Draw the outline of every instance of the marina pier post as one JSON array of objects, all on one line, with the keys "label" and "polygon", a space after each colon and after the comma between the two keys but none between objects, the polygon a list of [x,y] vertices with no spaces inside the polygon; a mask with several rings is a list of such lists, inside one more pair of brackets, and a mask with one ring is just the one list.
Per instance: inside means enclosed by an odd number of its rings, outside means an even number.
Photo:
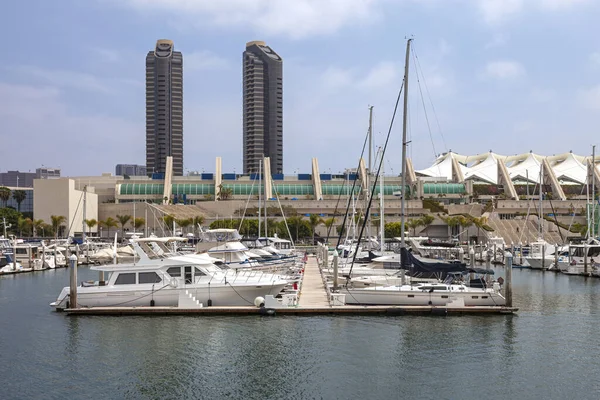
[{"label": "marina pier post", "polygon": [[336,251],[334,251],[333,258],[333,290],[336,291],[338,290],[338,255]]},{"label": "marina pier post", "polygon": [[69,304],[69,308],[77,308],[77,257],[73,254],[69,257],[70,277],[70,287]]},{"label": "marina pier post", "polygon": [[506,302],[505,307],[512,307],[512,271],[513,255],[509,252],[505,252],[505,267],[506,275],[504,285],[505,283],[505,298]]}]

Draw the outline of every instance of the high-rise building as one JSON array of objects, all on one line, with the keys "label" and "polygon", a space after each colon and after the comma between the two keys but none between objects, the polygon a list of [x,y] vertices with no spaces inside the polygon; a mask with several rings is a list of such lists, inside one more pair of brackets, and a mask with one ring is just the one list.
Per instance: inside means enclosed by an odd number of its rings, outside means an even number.
[{"label": "high-rise building", "polygon": [[174,51],[174,46],[171,40],[162,39],[157,41],[155,50],[149,52],[146,58],[146,165],[149,173],[165,173],[166,156],[173,156],[173,174],[179,176],[183,175],[183,60],[181,52]]},{"label": "high-rise building", "polygon": [[281,57],[262,41],[247,42],[243,57],[243,173],[255,173],[259,171],[259,166],[263,157],[270,157],[271,173],[283,174],[283,62]]},{"label": "high-rise building", "polygon": [[115,175],[120,176],[147,176],[147,169],[145,165],[129,164],[117,164],[115,168]]}]

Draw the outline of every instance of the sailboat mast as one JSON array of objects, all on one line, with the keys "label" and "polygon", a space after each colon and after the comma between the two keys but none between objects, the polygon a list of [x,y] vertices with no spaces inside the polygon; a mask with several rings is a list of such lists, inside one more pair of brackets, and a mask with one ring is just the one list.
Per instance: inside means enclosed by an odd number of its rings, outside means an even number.
[{"label": "sailboat mast", "polygon": [[384,230],[385,225],[384,224],[384,213],[385,215],[384,206],[384,165],[383,152],[381,152],[381,163],[382,165],[380,179],[380,192],[379,190],[380,196],[380,251],[384,251],[385,236],[384,235],[385,231]]},{"label": "sailboat mast", "polygon": [[[373,166],[372,163],[372,126],[373,110],[373,106],[369,106],[369,124],[368,135],[369,139],[368,150],[368,172],[366,177],[367,183],[366,188],[367,186],[367,203],[369,200],[368,196],[372,195],[371,194],[371,175]],[[371,237],[369,223],[368,218],[370,217],[366,214],[367,223],[366,227],[367,231],[367,237]]]},{"label": "sailboat mast", "polygon": [[539,223],[538,226],[540,238],[543,238],[543,181],[544,183],[543,174],[543,162],[541,162],[540,165],[540,177],[539,198],[539,215],[538,219]]},{"label": "sailboat mast", "polygon": [[261,178],[262,170],[262,163],[259,163],[259,175],[258,196],[258,237],[260,237],[261,233],[261,194],[262,176]]},{"label": "sailboat mast", "polygon": [[401,188],[401,247],[405,247],[405,204],[406,190],[405,192],[406,184],[406,157],[407,135],[407,118],[408,96],[408,83],[409,67],[410,45],[412,39],[408,39],[407,41],[405,65],[404,84],[404,97],[403,120],[402,152],[402,165]]},{"label": "sailboat mast", "polygon": [[[263,189],[264,197],[263,195],[264,201],[264,220],[265,238],[269,237],[268,236],[268,221],[267,206],[267,202],[266,181],[266,177],[263,181]],[[264,154],[263,157],[263,164],[265,160]],[[267,170],[266,166],[265,165],[265,174]],[[264,244],[267,244],[266,240]]]},{"label": "sailboat mast", "polygon": [[592,145],[592,159],[591,172],[592,192],[591,196],[592,200],[591,223],[591,237],[595,239],[595,209],[597,203],[595,199],[595,145]]}]

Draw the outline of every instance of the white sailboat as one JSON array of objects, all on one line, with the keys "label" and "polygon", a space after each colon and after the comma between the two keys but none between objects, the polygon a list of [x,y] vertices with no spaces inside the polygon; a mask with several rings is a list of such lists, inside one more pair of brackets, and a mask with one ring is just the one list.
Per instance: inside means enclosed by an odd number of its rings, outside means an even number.
[{"label": "white sailboat", "polygon": [[[438,306],[505,305],[505,300],[500,291],[500,286],[496,281],[492,288],[482,287],[469,287],[461,283],[453,284],[451,280],[443,283],[429,284],[406,284],[401,273],[399,284],[387,286],[373,286],[357,288],[350,286],[346,286],[341,289],[341,293],[345,294],[345,300],[347,304],[375,305],[434,305]],[[408,39],[407,42],[404,79],[404,104],[402,150],[402,180],[401,187],[402,191],[401,202],[401,241],[400,246],[402,266],[408,265],[432,271],[438,269],[446,273],[466,271],[464,264],[458,263],[428,263],[419,260],[406,249],[405,230],[406,168],[408,85],[410,46],[412,39]]]}]

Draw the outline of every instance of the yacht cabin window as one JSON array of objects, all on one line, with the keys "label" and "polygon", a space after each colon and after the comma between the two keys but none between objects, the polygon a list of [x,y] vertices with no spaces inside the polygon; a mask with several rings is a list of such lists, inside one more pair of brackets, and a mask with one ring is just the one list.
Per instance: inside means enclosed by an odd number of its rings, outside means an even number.
[{"label": "yacht cabin window", "polygon": [[136,284],[136,274],[134,273],[120,273],[117,278],[115,282],[115,285],[134,284]]},{"label": "yacht cabin window", "polygon": [[207,275],[196,267],[195,268],[194,273],[195,277],[204,276],[205,276]]},{"label": "yacht cabin window", "polygon": [[181,267],[171,267],[167,269],[167,273],[172,277],[181,277]]},{"label": "yacht cabin window", "polygon": [[158,283],[162,281],[161,277],[155,272],[140,272],[138,278],[138,279],[139,284],[152,283],[150,284],[157,283]]}]

